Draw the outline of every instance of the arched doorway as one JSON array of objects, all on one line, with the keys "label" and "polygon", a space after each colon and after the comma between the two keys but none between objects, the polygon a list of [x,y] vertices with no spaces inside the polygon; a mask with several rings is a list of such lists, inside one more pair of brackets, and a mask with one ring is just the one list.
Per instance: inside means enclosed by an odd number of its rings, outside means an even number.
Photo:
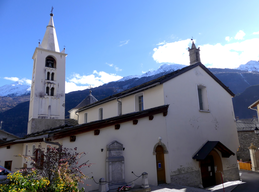
[{"label": "arched doorway", "polygon": [[156,160],[157,174],[157,178],[158,184],[166,183],[165,170],[164,152],[164,150],[162,146],[160,145],[158,145],[155,150],[156,154]]},{"label": "arched doorway", "polygon": [[214,148],[204,160],[200,161],[200,165],[202,178],[202,183],[204,188],[207,187],[216,185],[221,183],[221,175],[223,171],[222,163],[221,158],[217,151]]}]

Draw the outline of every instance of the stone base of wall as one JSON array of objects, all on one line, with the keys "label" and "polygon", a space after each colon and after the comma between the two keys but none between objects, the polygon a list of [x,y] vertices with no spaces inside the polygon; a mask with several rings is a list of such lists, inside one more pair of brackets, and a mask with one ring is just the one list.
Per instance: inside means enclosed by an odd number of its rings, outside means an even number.
[{"label": "stone base of wall", "polygon": [[172,184],[176,184],[186,186],[198,187],[202,185],[202,181],[200,171],[191,171],[193,172],[189,172],[176,175],[171,175],[171,182]]},{"label": "stone base of wall", "polygon": [[251,144],[252,143],[257,147],[259,147],[259,135],[255,134],[254,131],[238,131],[238,136],[240,145],[239,149],[236,154],[238,160],[242,159],[243,162],[249,161],[251,160],[249,151],[248,147],[249,148]]},{"label": "stone base of wall", "polygon": [[234,168],[222,171],[224,172],[224,176],[223,179],[224,177],[224,182],[238,180],[240,180],[239,171],[237,167],[235,168]]},{"label": "stone base of wall", "polygon": [[31,119],[28,123],[28,131],[27,129],[28,133],[26,134],[28,134],[49,129],[52,128],[59,127],[57,126],[65,125],[65,120],[63,119]]}]

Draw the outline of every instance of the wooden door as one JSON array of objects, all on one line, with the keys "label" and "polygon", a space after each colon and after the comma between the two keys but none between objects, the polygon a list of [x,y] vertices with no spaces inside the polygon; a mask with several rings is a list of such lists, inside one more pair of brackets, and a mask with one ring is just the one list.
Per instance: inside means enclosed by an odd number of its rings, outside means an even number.
[{"label": "wooden door", "polygon": [[158,184],[165,183],[166,183],[165,172],[164,154],[164,152],[163,147],[159,145],[158,147],[157,145],[156,152],[156,160],[157,174],[157,178]]},{"label": "wooden door", "polygon": [[216,185],[215,175],[214,162],[213,156],[209,155],[206,159],[200,162],[201,167],[202,181],[204,189],[206,187],[207,187],[211,186]]}]

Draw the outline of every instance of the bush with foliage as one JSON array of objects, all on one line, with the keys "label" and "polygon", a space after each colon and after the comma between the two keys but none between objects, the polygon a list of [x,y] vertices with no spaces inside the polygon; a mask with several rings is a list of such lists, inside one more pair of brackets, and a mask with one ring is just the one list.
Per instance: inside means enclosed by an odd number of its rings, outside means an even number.
[{"label": "bush with foliage", "polygon": [[25,176],[23,176],[21,172],[17,171],[18,172],[8,174],[7,179],[11,182],[8,184],[1,184],[0,187],[0,192],[28,192],[45,191],[50,183],[50,181],[46,178],[42,177],[37,174],[35,170],[29,174]]},{"label": "bush with foliage", "polygon": [[87,166],[89,167],[88,161],[79,164],[79,159],[86,155],[83,151],[82,153],[77,152],[77,148],[72,149],[59,147],[60,148],[50,147],[49,145],[45,153],[45,150],[41,148],[36,149],[33,157],[23,156],[28,161],[30,161],[33,168],[31,169],[24,169],[22,175],[20,171],[8,175],[8,179],[10,180],[10,183],[1,187],[0,192],[22,191],[27,192],[31,191],[54,192],[64,192],[68,191],[75,192],[79,192],[84,191],[85,188],[79,189],[78,184],[82,182],[87,178],[81,170],[83,167]]}]

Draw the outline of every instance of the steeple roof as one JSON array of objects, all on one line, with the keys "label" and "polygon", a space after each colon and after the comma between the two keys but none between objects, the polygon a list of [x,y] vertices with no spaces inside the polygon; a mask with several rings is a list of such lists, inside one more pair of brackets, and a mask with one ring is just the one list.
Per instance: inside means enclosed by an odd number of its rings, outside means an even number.
[{"label": "steeple roof", "polygon": [[60,51],[57,38],[56,31],[55,29],[53,17],[54,16],[51,12],[50,17],[51,15],[49,22],[43,39],[41,45],[42,48],[57,52],[61,52]]},{"label": "steeple roof", "polygon": [[92,92],[90,89],[90,92],[88,96],[80,103],[73,109],[78,109],[85,106],[89,105],[98,101],[91,93]]},{"label": "steeple roof", "polygon": [[193,40],[192,39],[192,44],[191,49],[197,49],[195,44]]}]

